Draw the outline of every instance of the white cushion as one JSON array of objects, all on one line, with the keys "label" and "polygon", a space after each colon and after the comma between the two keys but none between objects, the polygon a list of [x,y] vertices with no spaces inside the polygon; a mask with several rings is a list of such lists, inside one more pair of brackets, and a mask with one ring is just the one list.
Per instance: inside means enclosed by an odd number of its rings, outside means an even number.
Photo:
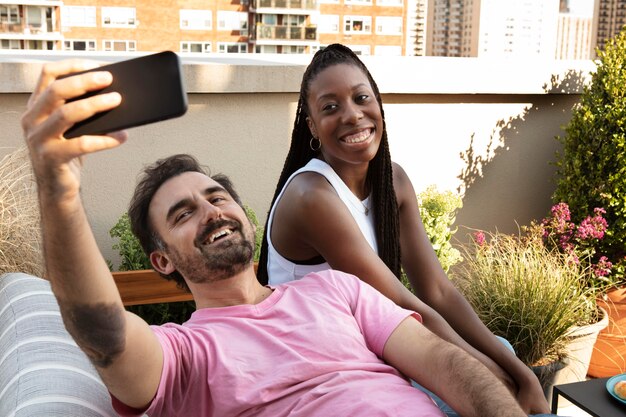
[{"label": "white cushion", "polygon": [[31,417],[78,416],[83,417],[118,416],[112,409],[109,393],[85,354],[80,350],[64,327],[56,300],[46,280],[20,273],[0,275],[0,417]]}]

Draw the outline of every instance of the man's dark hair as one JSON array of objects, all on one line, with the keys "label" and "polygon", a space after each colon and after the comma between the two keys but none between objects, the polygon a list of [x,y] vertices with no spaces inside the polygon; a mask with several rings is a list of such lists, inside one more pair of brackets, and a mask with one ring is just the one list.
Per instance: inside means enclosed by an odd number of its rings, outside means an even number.
[{"label": "man's dark hair", "polygon": [[[379,105],[383,123],[382,137],[379,149],[369,165],[366,180],[366,186],[371,192],[372,208],[375,224],[375,233],[380,257],[390,270],[399,278],[401,269],[400,254],[398,205],[393,184],[392,168],[381,96],[376,83],[365,65],[352,50],[342,44],[332,44],[318,51],[305,71],[302,81],[290,148],[270,206],[273,207],[277,198],[291,174],[302,167],[319,154],[319,150],[313,151],[309,144],[311,135],[306,119],[309,114],[307,101],[311,84],[320,72],[331,66],[342,64],[351,65],[359,69],[367,76]],[[266,222],[258,268],[258,278],[263,285],[268,283],[267,268],[268,250]]]},{"label": "man's dark hair", "polygon": [[[138,239],[143,250],[148,256],[157,249],[166,249],[165,244],[154,228],[149,219],[149,207],[154,196],[161,186],[170,179],[186,172],[197,172],[209,176],[223,187],[238,204],[243,207],[241,200],[228,177],[222,174],[211,175],[193,156],[186,154],[177,154],[157,161],[143,170],[143,174],[135,189],[128,211],[132,232]],[[160,274],[163,278],[176,281],[178,286],[188,290],[187,286],[182,276],[177,270],[168,275]]]}]

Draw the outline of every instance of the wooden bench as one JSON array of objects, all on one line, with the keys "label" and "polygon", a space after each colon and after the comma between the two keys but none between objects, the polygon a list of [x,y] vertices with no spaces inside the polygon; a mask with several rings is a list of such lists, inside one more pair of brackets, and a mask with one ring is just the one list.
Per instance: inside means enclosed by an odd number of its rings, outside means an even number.
[{"label": "wooden bench", "polygon": [[[125,306],[159,303],[164,303],[193,300],[192,294],[177,287],[175,281],[169,281],[163,278],[155,270],[140,270],[138,271],[133,271],[113,272],[113,276]],[[255,262],[254,267],[256,272],[258,264]]]}]

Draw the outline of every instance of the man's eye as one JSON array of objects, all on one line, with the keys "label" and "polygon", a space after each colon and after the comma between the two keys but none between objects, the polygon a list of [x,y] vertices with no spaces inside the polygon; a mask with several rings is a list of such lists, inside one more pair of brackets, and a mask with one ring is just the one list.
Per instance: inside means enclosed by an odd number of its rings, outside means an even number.
[{"label": "man's eye", "polygon": [[181,212],[176,216],[175,221],[177,223],[182,220],[183,220],[191,215],[191,210],[186,210]]},{"label": "man's eye", "polygon": [[225,199],[225,198],[221,196],[217,196],[213,197],[209,200],[211,204],[214,204],[219,203],[226,200]]}]

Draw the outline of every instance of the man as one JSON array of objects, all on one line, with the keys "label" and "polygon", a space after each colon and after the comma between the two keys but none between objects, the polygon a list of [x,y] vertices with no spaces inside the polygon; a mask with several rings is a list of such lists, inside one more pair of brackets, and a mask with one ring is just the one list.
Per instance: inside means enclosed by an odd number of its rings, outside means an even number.
[{"label": "man", "polygon": [[223,177],[210,178],[189,156],[174,156],[149,168],[136,190],[130,210],[133,225],[155,268],[160,274],[184,281],[192,293],[198,309],[185,325],[148,326],[142,319],[124,310],[119,293],[91,232],[79,194],[81,156],[121,145],[126,139],[125,132],[66,140],[62,133],[74,123],[120,104],[119,94],[112,93],[67,103],[69,99],[111,84],[110,73],[96,71],[62,79],[58,77],[88,68],[84,61],[65,61],[45,65],[22,122],[38,186],[47,272],[67,329],[93,362],[114,399],[114,405],[122,415],[141,415],[145,410],[152,416],[231,416],[309,416],[320,415],[441,416],[439,409],[420,391],[413,388],[403,374],[434,391],[463,416],[524,416],[508,390],[485,367],[460,349],[436,337],[421,325],[418,314],[401,309],[355,277],[333,271],[317,274],[274,289],[260,285],[254,273],[252,258],[254,250],[253,228],[229,182]]}]

